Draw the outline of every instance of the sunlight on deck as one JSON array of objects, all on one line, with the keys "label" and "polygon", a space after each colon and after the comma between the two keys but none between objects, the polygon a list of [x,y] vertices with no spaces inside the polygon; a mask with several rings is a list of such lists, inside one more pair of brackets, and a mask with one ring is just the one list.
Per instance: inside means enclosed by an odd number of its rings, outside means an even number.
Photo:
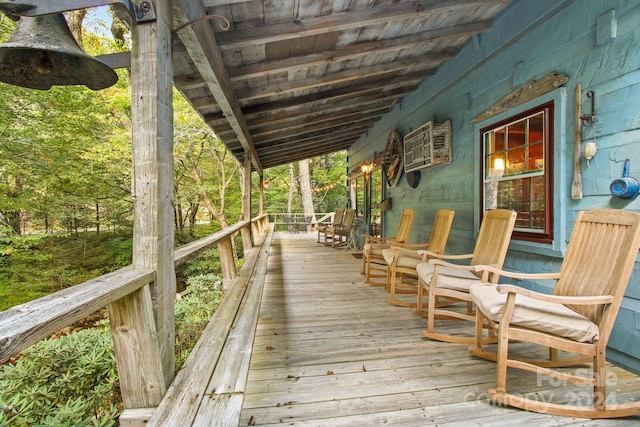
[{"label": "sunlight on deck", "polygon": [[[462,425],[513,425],[524,424],[567,425],[577,423],[576,419],[543,415],[492,405],[486,400],[486,392],[495,382],[495,365],[491,362],[471,356],[466,346],[427,340],[421,333],[427,320],[412,313],[412,309],[395,306],[386,302],[388,295],[384,289],[364,284],[360,274],[361,260],[353,256],[354,250],[334,249],[316,243],[316,233],[275,233],[272,243],[240,425],[282,425],[337,426],[388,425],[419,426],[453,424]],[[640,399],[640,379],[616,367],[610,370],[615,385],[609,386],[613,399]],[[559,384],[540,384],[551,397],[568,400],[581,398],[580,389]],[[635,419],[580,421],[579,425],[628,425],[639,421]],[[469,322],[447,321],[445,326],[452,333],[472,333]],[[536,385],[535,375],[520,374],[521,393],[529,393]]]}]

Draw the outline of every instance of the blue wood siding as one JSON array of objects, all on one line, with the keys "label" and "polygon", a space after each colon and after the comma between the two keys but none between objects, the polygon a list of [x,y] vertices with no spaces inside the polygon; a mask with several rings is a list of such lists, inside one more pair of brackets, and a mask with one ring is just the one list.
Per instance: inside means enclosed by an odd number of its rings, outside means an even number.
[{"label": "blue wood siding", "polygon": [[[562,104],[560,115],[556,112],[554,191],[556,239],[553,245],[524,245],[513,241],[504,266],[509,269],[531,272],[557,271],[578,210],[610,208],[640,211],[640,197],[624,200],[610,195],[609,187],[612,180],[621,176],[624,159],[631,159],[630,176],[640,177],[640,1],[585,0],[571,1],[545,0],[520,0],[512,3],[496,21],[490,31],[471,40],[455,59],[447,63],[432,77],[424,81],[416,91],[405,98],[350,149],[350,164],[353,169],[364,161],[371,161],[375,152],[383,151],[388,133],[397,128],[403,136],[430,119],[437,122],[452,119],[453,160],[451,164],[422,170],[420,184],[413,190],[402,177],[398,186],[387,190],[387,196],[392,198],[393,209],[385,215],[384,224],[387,230],[395,230],[402,208],[417,209],[411,242],[427,241],[436,209],[453,208],[456,212],[447,253],[466,253],[472,251],[477,231],[480,181],[479,167],[479,126],[470,121],[516,88],[531,80],[538,80],[551,72],[565,73],[570,79],[562,88],[549,95]],[[637,262],[610,343],[609,360],[640,373],[640,263]],[[596,122],[593,128],[583,127],[582,144],[595,138],[599,151],[589,164],[582,160],[583,199],[571,200],[574,139],[574,95],[577,82],[583,87],[583,113],[590,112],[590,102],[584,95],[587,90],[594,90]],[[546,292],[552,291],[548,283],[519,282],[522,286]]]}]

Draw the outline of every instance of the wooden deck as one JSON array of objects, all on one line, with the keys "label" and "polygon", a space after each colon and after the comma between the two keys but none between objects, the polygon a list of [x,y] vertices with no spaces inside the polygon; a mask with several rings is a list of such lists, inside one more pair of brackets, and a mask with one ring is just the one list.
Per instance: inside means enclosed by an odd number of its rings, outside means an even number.
[{"label": "wooden deck", "polygon": [[[486,399],[486,390],[494,385],[495,368],[494,363],[470,356],[466,346],[428,340],[421,335],[426,320],[413,314],[412,310],[387,304],[387,291],[364,284],[360,272],[361,261],[353,256],[353,251],[329,248],[317,243],[315,234],[307,233],[292,234],[276,233],[273,238],[240,423],[241,426],[260,425],[354,426],[375,425],[427,426],[432,425],[636,425],[640,418],[615,420],[589,420],[549,416],[492,405]],[[640,400],[640,379],[618,368],[611,370],[613,398]],[[558,387],[551,384],[546,388],[564,395],[565,399],[580,398],[580,390]],[[524,394],[536,381],[535,377],[521,380]],[[469,328],[465,323],[447,321],[451,328]]]}]

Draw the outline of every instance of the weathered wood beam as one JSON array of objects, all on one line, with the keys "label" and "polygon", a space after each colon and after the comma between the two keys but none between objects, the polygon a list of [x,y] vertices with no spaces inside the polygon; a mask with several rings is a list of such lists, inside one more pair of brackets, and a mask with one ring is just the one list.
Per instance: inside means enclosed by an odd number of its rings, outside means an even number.
[{"label": "weathered wood beam", "polygon": [[0,313],[0,361],[5,360],[21,351],[67,326],[101,309],[107,305],[148,284],[155,280],[155,272],[147,270],[134,270],[130,266],[29,302],[11,308]]},{"label": "weathered wood beam", "polygon": [[282,73],[303,69],[314,66],[322,66],[338,62],[356,59],[375,54],[387,53],[403,49],[409,49],[430,42],[450,37],[470,36],[488,30],[491,25],[491,21],[479,21],[465,24],[439,28],[421,33],[390,39],[360,43],[331,51],[290,57],[276,60],[271,60],[229,68],[229,74],[232,81],[237,81],[264,76],[269,74]]},{"label": "weathered wood beam", "polygon": [[130,408],[156,406],[174,377],[175,367],[175,338],[174,305],[176,288],[173,261],[173,161],[172,84],[173,73],[171,59],[171,14],[167,4],[161,2],[156,5],[157,20],[133,25],[131,67],[133,172],[134,178],[133,194],[134,198],[133,268],[140,270],[156,270],[156,281],[151,287],[147,286],[112,303],[108,309],[124,406]]},{"label": "weathered wood beam", "polygon": [[256,145],[257,149],[262,148],[267,143],[273,143],[277,144],[283,142],[300,140],[305,138],[309,135],[319,135],[323,136],[330,132],[335,132],[341,129],[346,129],[358,127],[365,124],[370,124],[379,120],[380,115],[370,115],[358,119],[354,119],[349,121],[343,120],[332,123],[324,123],[293,129],[289,129],[285,136],[280,133],[275,133],[256,139]]},{"label": "weathered wood beam", "polygon": [[[191,59],[206,82],[209,90],[229,122],[246,152],[251,156],[252,165],[258,172],[262,174],[262,167],[252,142],[251,134],[247,128],[241,108],[237,100],[227,72],[213,31],[209,22],[205,21],[185,26],[177,34],[188,52]],[[187,24],[207,14],[204,7],[200,1],[178,0],[173,0],[174,21],[177,26]]]},{"label": "weathered wood beam", "polygon": [[329,32],[342,31],[380,24],[387,24],[393,21],[418,18],[434,13],[454,12],[458,9],[468,7],[472,4],[482,3],[484,5],[496,3],[504,3],[505,0],[434,0],[422,2],[419,6],[412,2],[385,7],[373,8],[334,14],[320,17],[303,19],[297,21],[265,26],[241,29],[218,34],[219,46],[221,50],[229,50],[292,39],[324,34]]},{"label": "weathered wood beam", "polygon": [[353,123],[373,117],[380,117],[388,112],[388,106],[384,105],[377,108],[364,111],[336,112],[332,112],[331,114],[315,115],[311,117],[305,116],[301,116],[285,120],[277,121],[273,124],[265,122],[263,126],[252,127],[252,132],[256,139],[266,138],[275,134],[279,134],[284,126],[291,131],[313,128],[320,129],[329,129],[337,123]]},{"label": "weathered wood beam", "polygon": [[250,88],[237,92],[238,98],[243,102],[249,101],[265,97],[281,96],[306,90],[317,90],[321,87],[347,83],[355,81],[359,82],[364,79],[378,77],[381,82],[388,81],[389,76],[413,72],[424,71],[424,76],[433,75],[438,66],[443,62],[454,57],[454,52],[430,54],[387,62],[370,66],[328,73],[318,77],[312,77],[307,79],[290,81],[279,84],[268,84],[264,86]]}]

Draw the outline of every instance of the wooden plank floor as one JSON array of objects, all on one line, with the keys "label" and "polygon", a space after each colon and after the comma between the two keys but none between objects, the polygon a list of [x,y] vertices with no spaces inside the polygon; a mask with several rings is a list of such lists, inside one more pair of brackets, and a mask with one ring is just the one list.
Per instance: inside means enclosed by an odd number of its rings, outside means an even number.
[{"label": "wooden plank floor", "polygon": [[[353,256],[353,251],[328,248],[316,242],[315,234],[300,233],[296,234],[276,233],[272,243],[240,425],[360,426],[377,425],[425,426],[434,425],[638,425],[640,418],[616,420],[589,420],[548,416],[490,404],[486,398],[486,390],[494,385],[495,367],[494,363],[468,355],[467,346],[433,341],[424,338],[421,333],[427,320],[413,314],[411,309],[394,306],[386,302],[388,294],[384,289],[364,284],[360,272],[361,261]],[[612,372],[615,383],[609,391],[640,400],[640,381],[636,376],[615,368]],[[470,328],[465,322],[447,321],[451,328]],[[535,384],[535,378],[517,378],[526,393],[528,381]],[[565,394],[567,388],[559,388]]]}]

